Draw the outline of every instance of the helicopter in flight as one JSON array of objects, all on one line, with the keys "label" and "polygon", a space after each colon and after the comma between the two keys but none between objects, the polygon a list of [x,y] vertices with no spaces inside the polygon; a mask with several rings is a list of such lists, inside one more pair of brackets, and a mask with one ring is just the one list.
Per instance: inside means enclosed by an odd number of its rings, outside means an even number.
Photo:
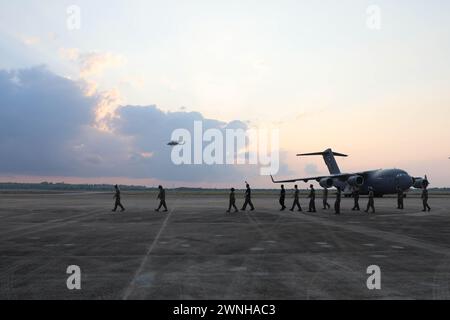
[{"label": "helicopter in flight", "polygon": [[170,146],[184,145],[185,143],[186,142],[181,140],[179,141],[172,140],[168,142],[167,145]]}]

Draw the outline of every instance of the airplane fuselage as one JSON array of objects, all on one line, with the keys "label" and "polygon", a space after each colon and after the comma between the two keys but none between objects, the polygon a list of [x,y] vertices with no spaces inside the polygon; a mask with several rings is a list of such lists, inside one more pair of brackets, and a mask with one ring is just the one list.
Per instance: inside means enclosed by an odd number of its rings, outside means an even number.
[{"label": "airplane fuselage", "polygon": [[[413,179],[406,171],[399,169],[380,169],[367,172],[365,177],[364,182],[360,188],[360,194],[364,195],[369,193],[368,188],[371,187],[374,189],[375,194],[379,196],[387,194],[397,194],[397,185],[404,191],[409,190],[413,185]],[[351,188],[346,182],[336,181],[336,186],[341,186],[346,194],[351,192]]]},{"label": "airplane fuselage", "polygon": [[424,178],[410,176],[407,172],[401,169],[382,169],[356,172],[354,173],[342,173],[335,159],[335,156],[343,157],[347,157],[347,154],[337,153],[330,148],[322,152],[303,153],[296,156],[312,156],[321,155],[328,168],[330,174],[321,176],[300,178],[284,180],[274,180],[271,175],[271,178],[274,183],[284,183],[302,181],[306,183],[314,180],[318,182],[321,187],[326,188],[336,187],[341,189],[346,196],[352,194],[356,188],[359,189],[359,193],[363,195],[368,195],[370,186],[372,188],[375,196],[382,196],[386,194],[397,194],[399,188],[403,191],[408,191],[411,187],[418,188],[428,187],[429,183],[426,174]]}]

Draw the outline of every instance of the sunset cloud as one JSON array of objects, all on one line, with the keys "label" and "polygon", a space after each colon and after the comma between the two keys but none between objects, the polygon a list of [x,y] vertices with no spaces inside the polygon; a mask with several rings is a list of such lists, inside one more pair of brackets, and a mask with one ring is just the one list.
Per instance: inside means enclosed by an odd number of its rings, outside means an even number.
[{"label": "sunset cloud", "polygon": [[78,82],[54,74],[43,67],[34,68],[8,71],[0,70],[0,95],[4,103],[0,109],[2,124],[0,128],[0,176],[15,176],[20,175],[39,176],[116,177],[120,174],[124,179],[156,179],[160,181],[175,181],[188,183],[224,183],[245,178],[255,181],[259,176],[259,167],[253,166],[212,165],[177,166],[170,160],[171,148],[166,145],[170,138],[173,130],[180,128],[192,130],[194,121],[202,121],[205,129],[210,128],[221,130],[228,128],[247,128],[246,124],[238,120],[228,122],[206,118],[198,112],[164,112],[155,105],[141,106],[120,106],[120,94],[114,90],[100,92],[91,87],[89,96]]},{"label": "sunset cloud", "polygon": [[63,58],[70,61],[76,61],[78,58],[80,54],[79,51],[79,49],[75,48],[60,48],[59,51],[59,55]]},{"label": "sunset cloud", "polygon": [[100,75],[106,70],[112,68],[116,68],[122,66],[126,63],[126,59],[123,56],[107,52],[106,53],[92,52],[80,54],[78,58],[78,62],[80,66],[80,76],[83,78]]},{"label": "sunset cloud", "polygon": [[[59,54],[62,58],[76,63],[79,70],[79,78],[78,83],[83,92],[87,97],[91,97],[95,96],[98,101],[94,111],[95,115],[94,123],[96,128],[103,131],[110,131],[108,122],[116,116],[116,110],[122,102],[121,94],[118,88],[113,88],[105,90],[100,90],[98,81],[90,77],[102,75],[108,69],[122,66],[126,60],[123,56],[107,52],[105,53],[95,52],[81,53],[79,49],[75,48],[59,48]],[[128,83],[137,83],[144,80],[137,78],[127,78]]]},{"label": "sunset cloud", "polygon": [[84,79],[90,77],[102,75],[106,70],[116,68],[123,66],[126,62],[126,58],[122,55],[109,52],[82,52],[77,48],[59,48],[59,55],[63,58],[70,61],[76,62],[79,69],[79,73],[80,77]]}]

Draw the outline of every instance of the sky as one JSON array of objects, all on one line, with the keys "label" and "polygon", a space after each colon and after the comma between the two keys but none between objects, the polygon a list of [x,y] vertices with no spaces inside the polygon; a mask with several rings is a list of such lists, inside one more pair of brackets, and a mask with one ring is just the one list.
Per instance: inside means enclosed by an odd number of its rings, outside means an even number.
[{"label": "sky", "polygon": [[441,0],[353,1],[89,1],[23,1],[0,2],[0,181],[50,181],[141,184],[150,185],[223,187],[249,180],[257,187],[272,187],[269,177],[260,175],[259,167],[252,165],[174,165],[170,159],[171,150],[166,144],[176,128],[192,128],[194,121],[202,121],[207,128],[215,128],[223,132],[228,128],[252,128],[269,127],[280,131],[280,167],[278,178],[300,177],[328,173],[321,158],[296,158],[295,153],[321,151],[328,148],[351,155],[338,160],[343,172],[393,167],[405,169],[414,177],[427,174],[433,186],[450,186],[450,62],[450,2]]}]

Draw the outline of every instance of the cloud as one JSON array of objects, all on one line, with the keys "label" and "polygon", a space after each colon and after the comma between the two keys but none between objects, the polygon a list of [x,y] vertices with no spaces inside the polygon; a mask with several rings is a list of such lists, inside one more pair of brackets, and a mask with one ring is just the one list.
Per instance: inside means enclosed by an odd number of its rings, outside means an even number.
[{"label": "cloud", "polygon": [[122,99],[120,91],[116,88],[100,91],[98,88],[98,84],[94,81],[86,80],[82,79],[77,82],[82,91],[85,96],[90,97],[96,97],[97,103],[94,112],[95,113],[94,126],[100,130],[105,131],[111,131],[109,124],[110,120],[116,116],[116,110],[121,103]]},{"label": "cloud", "polygon": [[[105,71],[110,68],[118,67],[124,64],[126,60],[123,56],[107,52],[103,53],[96,52],[80,53],[79,49],[75,48],[60,48],[59,53],[61,57],[67,60],[76,62],[79,69],[79,76],[78,83],[85,95],[89,97],[96,96],[98,100],[95,110],[95,126],[102,131],[110,131],[108,123],[110,119],[114,118],[116,108],[121,104],[122,100],[120,91],[116,88],[99,91],[99,85],[97,81],[91,79],[90,77],[101,75]],[[133,78],[131,77],[126,80],[134,84],[139,83],[139,78]]]},{"label": "cloud", "polygon": [[97,93],[98,89],[98,83],[93,81],[87,80],[81,80],[80,82],[79,80],[79,85],[85,95],[89,97],[93,96]]},{"label": "cloud", "polygon": [[144,78],[139,76],[129,76],[125,77],[120,80],[120,84],[124,86],[128,86],[134,88],[140,89],[144,87],[145,82]]},{"label": "cloud", "polygon": [[122,100],[120,92],[115,88],[109,90],[98,92],[96,93],[98,98],[98,103],[95,110],[95,125],[99,130],[106,131],[110,131],[111,129],[109,124],[112,119],[116,117],[116,111],[120,104]]},{"label": "cloud", "polygon": [[[118,106],[118,94],[110,91],[100,92],[94,87],[90,87],[88,95],[79,81],[75,81],[53,74],[44,67],[8,71],[0,70],[0,118],[2,122],[0,129],[0,175],[99,177],[119,177],[138,179],[145,178],[163,181],[207,182],[215,183],[255,178],[259,177],[259,166],[203,165],[178,166],[173,164],[170,157],[172,149],[166,145],[174,129],[183,128],[192,130],[194,121],[202,121],[204,129],[213,128],[223,131],[227,128],[247,128],[247,124],[238,120],[227,122],[206,118],[198,112],[164,112],[154,105],[142,106]],[[98,126],[99,113],[102,120],[109,130],[102,130]],[[105,109],[98,108],[106,101],[108,105]],[[287,167],[283,164],[281,170],[286,171]]]},{"label": "cloud", "polygon": [[78,57],[78,61],[80,65],[80,76],[83,78],[91,76],[101,75],[104,71],[110,68],[115,68],[124,65],[126,61],[124,57],[120,55],[114,54],[108,52],[104,53],[92,52],[87,53],[83,53]]},{"label": "cloud", "polygon": [[125,57],[119,54],[108,52],[90,52],[82,53],[76,48],[60,48],[59,51],[60,56],[67,60],[76,62],[79,68],[80,77],[84,79],[94,76],[98,76],[102,75],[105,71],[112,68],[116,68],[124,65],[126,61]]},{"label": "cloud", "polygon": [[38,44],[42,41],[41,40],[39,37],[33,36],[21,36],[21,39],[22,43],[28,46],[33,46]]},{"label": "cloud", "polygon": [[[199,165],[179,166],[171,163],[171,148],[166,145],[175,129],[184,128],[192,133],[194,121],[202,121],[204,131],[211,128],[219,129],[223,132],[228,125],[246,128],[245,124],[239,121],[235,121],[228,123],[213,119],[207,119],[197,112],[164,112],[154,105],[147,106],[123,106],[117,109],[117,116],[112,122],[112,128],[115,133],[132,141],[135,152],[129,159],[134,164],[128,172],[129,177],[145,172],[156,179],[199,181],[210,181],[214,179],[230,181],[242,175],[238,167],[230,165]],[[142,153],[151,153],[152,157],[143,157]],[[258,173],[258,168],[254,167],[254,174]]]},{"label": "cloud", "polygon": [[0,166],[3,172],[21,172],[25,174],[42,174],[46,173],[63,174],[71,162],[68,142],[77,137],[82,127],[91,124],[97,99],[86,97],[82,94],[77,84],[70,80],[55,75],[40,66],[36,68],[7,71],[0,71],[0,94],[1,100],[0,117],[2,124],[0,128],[0,147],[2,151],[0,159]]},{"label": "cloud", "polygon": [[70,61],[76,61],[78,58],[80,54],[79,49],[75,48],[60,48],[59,51],[59,55],[63,58]]}]

